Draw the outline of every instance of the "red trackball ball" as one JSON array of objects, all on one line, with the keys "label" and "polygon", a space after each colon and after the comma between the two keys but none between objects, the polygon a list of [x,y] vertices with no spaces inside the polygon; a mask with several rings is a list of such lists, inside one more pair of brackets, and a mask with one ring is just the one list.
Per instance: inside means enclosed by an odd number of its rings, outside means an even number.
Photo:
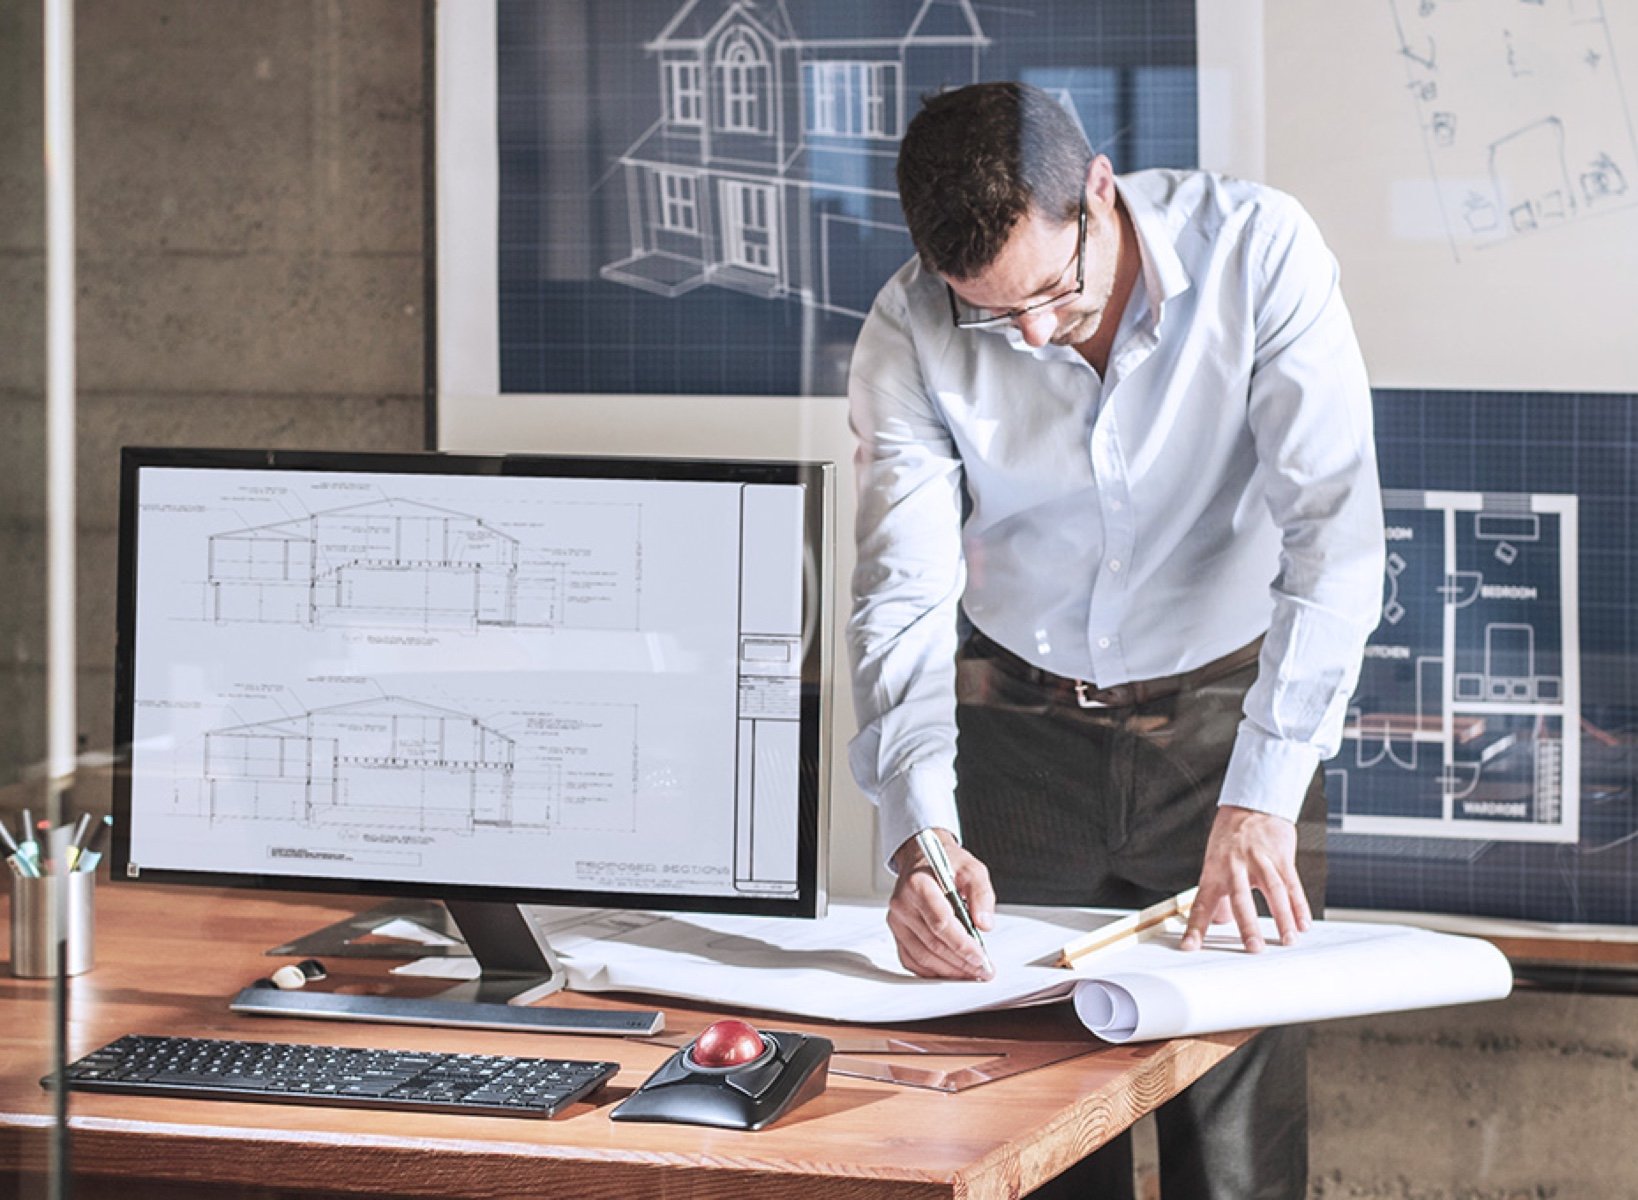
[{"label": "red trackball ball", "polygon": [[726,1019],[710,1024],[696,1039],[690,1055],[697,1064],[708,1067],[727,1067],[743,1065],[754,1060],[763,1053],[764,1043],[758,1031],[745,1021]]}]

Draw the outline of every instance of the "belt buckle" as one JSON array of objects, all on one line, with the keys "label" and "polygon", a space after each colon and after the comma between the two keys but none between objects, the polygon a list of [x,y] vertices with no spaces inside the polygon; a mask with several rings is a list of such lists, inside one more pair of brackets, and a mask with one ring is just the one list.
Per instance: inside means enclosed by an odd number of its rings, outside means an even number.
[{"label": "belt buckle", "polygon": [[1081,680],[1075,680],[1075,695],[1078,706],[1083,709],[1105,708],[1109,707],[1107,703],[1093,698],[1090,692],[1098,689],[1089,688],[1087,681]]}]

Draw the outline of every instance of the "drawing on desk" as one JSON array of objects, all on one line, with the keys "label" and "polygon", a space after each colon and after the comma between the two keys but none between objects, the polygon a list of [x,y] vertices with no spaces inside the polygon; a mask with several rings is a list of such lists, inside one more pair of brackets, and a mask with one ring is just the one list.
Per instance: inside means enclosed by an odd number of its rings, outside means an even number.
[{"label": "drawing on desk", "polygon": [[[1068,970],[1055,966],[1064,943],[1123,916],[1108,910],[1002,906],[987,940],[998,974],[987,981],[922,979],[904,970],[880,905],[835,903],[816,921],[687,914],[641,914],[552,908],[531,910],[534,920],[558,951],[572,989],[670,996],[828,1020],[891,1023],[1071,999],[1087,1029],[1107,1041],[1144,1040],[1501,998],[1511,990],[1512,974],[1504,956],[1489,942],[1395,925],[1319,921],[1292,946],[1280,946],[1272,922],[1264,918],[1269,950],[1249,955],[1232,925],[1216,928],[1202,950],[1185,954],[1176,948],[1184,923],[1176,920],[1160,939],[1137,942]],[[400,968],[406,974],[461,977],[463,959],[442,957]]]},{"label": "drawing on desk", "polygon": [[1473,5],[1425,0],[1389,0],[1398,46],[1453,253],[1460,262],[1465,251],[1483,249],[1638,202],[1638,146],[1602,0],[1570,0],[1566,3]]},{"label": "drawing on desk", "polygon": [[1388,490],[1384,494],[1389,543],[1382,623],[1371,639],[1345,732],[1344,752],[1327,772],[1333,833],[1512,841],[1576,843],[1579,835],[1580,790],[1577,499],[1569,495],[1512,495]]}]

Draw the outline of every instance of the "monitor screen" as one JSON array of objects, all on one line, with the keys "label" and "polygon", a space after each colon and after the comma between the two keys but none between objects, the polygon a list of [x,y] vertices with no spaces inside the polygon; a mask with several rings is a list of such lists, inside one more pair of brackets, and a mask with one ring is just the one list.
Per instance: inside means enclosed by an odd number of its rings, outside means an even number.
[{"label": "monitor screen", "polygon": [[123,454],[116,735],[122,762],[115,797],[114,878],[428,897],[486,904],[565,904],[814,916],[824,902],[829,467],[821,464],[661,459],[127,449]]}]

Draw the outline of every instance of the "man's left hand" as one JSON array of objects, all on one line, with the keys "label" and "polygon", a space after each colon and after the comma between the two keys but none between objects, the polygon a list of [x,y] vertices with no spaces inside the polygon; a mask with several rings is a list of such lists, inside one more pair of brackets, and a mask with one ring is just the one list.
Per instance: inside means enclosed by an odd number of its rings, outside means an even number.
[{"label": "man's left hand", "polygon": [[1233,920],[1248,952],[1264,950],[1265,942],[1259,926],[1253,891],[1261,893],[1283,944],[1293,944],[1299,932],[1310,928],[1312,916],[1295,864],[1297,833],[1295,824],[1281,816],[1223,804],[1218,808],[1207,846],[1197,894],[1180,946],[1184,950],[1196,950],[1202,945],[1208,925]]}]

